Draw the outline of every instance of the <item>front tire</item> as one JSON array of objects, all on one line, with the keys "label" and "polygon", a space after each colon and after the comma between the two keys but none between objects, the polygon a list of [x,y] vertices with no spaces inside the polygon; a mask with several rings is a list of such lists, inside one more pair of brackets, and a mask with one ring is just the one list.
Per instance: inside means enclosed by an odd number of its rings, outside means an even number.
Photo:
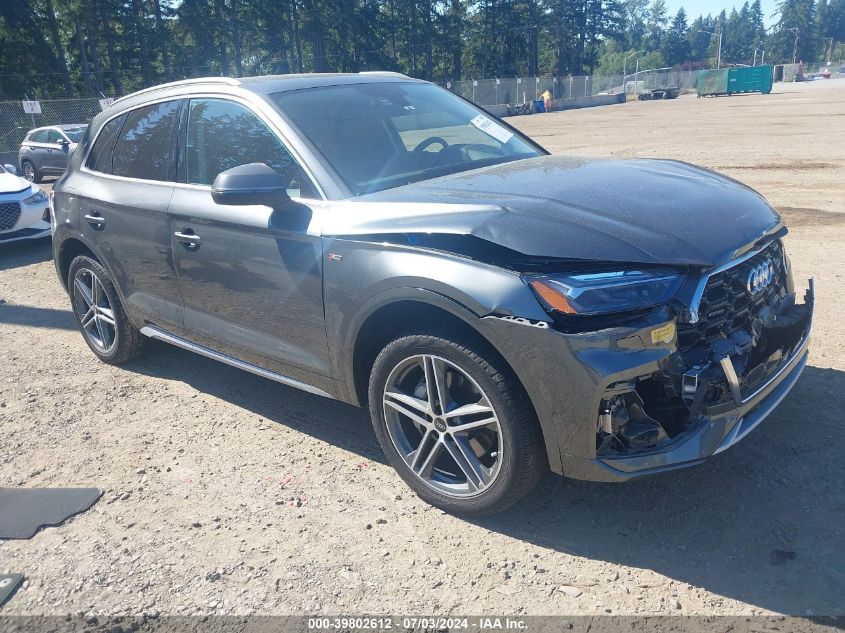
[{"label": "front tire", "polygon": [[40,171],[35,168],[34,164],[30,161],[23,161],[22,165],[23,173],[25,179],[30,182],[37,183],[41,183],[43,179],[43,175]]},{"label": "front tire", "polygon": [[369,405],[376,436],[387,458],[403,479],[424,501],[455,514],[489,515],[504,510],[523,498],[543,476],[548,468],[541,431],[530,401],[512,371],[492,348],[482,342],[458,340],[431,334],[415,334],[401,337],[388,344],[378,356],[372,369],[369,388]]},{"label": "front tire", "polygon": [[88,256],[78,256],[71,262],[68,278],[68,288],[75,317],[85,340],[89,347],[101,361],[111,364],[122,364],[136,357],[142,349],[144,338],[140,332],[130,321],[123,307],[110,275],[100,263]]}]

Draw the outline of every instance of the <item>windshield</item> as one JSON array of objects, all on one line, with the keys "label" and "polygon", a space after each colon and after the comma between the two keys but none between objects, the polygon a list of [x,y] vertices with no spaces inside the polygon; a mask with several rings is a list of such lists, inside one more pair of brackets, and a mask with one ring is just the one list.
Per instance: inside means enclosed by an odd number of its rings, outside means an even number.
[{"label": "windshield", "polygon": [[69,140],[74,143],[78,143],[86,129],[87,126],[80,126],[82,127],[68,128],[64,128],[63,131]]},{"label": "windshield", "polygon": [[356,196],[409,183],[498,163],[538,156],[542,153],[529,141],[486,114],[447,91],[429,83],[370,83],[324,87],[271,94],[284,115],[304,134],[340,176]]}]

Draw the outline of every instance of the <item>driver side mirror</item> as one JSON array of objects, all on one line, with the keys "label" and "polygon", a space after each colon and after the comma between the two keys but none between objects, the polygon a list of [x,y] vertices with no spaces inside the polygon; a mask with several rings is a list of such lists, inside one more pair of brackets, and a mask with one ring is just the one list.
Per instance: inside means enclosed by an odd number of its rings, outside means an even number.
[{"label": "driver side mirror", "polygon": [[70,144],[70,142],[66,139],[63,138],[59,140],[59,144],[61,145],[62,151],[67,152],[68,152]]},{"label": "driver side mirror", "polygon": [[290,200],[285,183],[278,173],[263,163],[251,163],[232,168],[222,172],[216,177],[212,186],[211,194],[213,199],[217,204],[226,205],[265,205],[275,209]]}]

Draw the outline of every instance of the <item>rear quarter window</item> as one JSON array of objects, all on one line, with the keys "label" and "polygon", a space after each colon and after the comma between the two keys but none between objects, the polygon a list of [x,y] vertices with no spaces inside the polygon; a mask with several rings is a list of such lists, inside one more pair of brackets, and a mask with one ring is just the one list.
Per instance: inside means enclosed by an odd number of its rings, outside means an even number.
[{"label": "rear quarter window", "polygon": [[118,134],[125,118],[124,116],[120,116],[106,123],[102,128],[89,154],[85,164],[88,169],[99,172],[108,174],[112,173],[112,151]]},{"label": "rear quarter window", "polygon": [[173,181],[174,133],[178,123],[180,100],[175,100],[138,108],[128,113],[118,137],[113,151],[112,172],[115,175],[155,181]]}]

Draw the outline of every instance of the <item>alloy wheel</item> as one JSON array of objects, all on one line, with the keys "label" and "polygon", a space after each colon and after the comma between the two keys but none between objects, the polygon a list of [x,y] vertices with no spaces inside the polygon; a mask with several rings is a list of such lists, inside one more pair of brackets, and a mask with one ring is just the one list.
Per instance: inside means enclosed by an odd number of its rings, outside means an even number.
[{"label": "alloy wheel", "polygon": [[76,272],[73,282],[73,288],[74,306],[84,334],[93,345],[102,353],[109,353],[114,347],[116,343],[116,333],[114,312],[102,282],[92,270],[85,268],[81,268]]},{"label": "alloy wheel", "polygon": [[30,182],[34,182],[35,178],[35,173],[34,168],[31,163],[27,162],[23,164],[24,178]]},{"label": "alloy wheel", "polygon": [[383,406],[387,429],[394,447],[412,472],[426,485],[443,494],[464,498],[478,495],[491,486],[499,474],[503,456],[502,435],[498,417],[489,399],[474,379],[452,362],[434,355],[416,355],[403,360],[390,372],[383,394]]}]

